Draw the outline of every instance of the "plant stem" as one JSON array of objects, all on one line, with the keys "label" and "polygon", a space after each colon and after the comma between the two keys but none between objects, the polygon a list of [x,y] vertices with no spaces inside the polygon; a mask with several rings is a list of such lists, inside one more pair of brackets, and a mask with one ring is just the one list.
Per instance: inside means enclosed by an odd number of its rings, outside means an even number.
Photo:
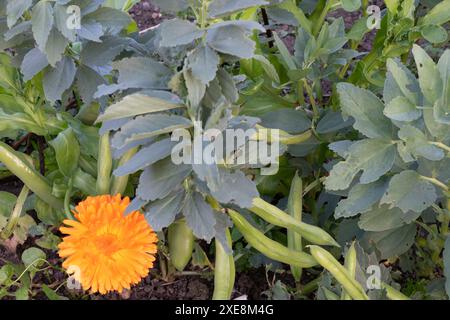
[{"label": "plant stem", "polygon": [[65,195],[64,202],[64,212],[66,216],[69,220],[75,220],[71,212],[70,207],[70,202],[72,190],[72,178],[69,179],[68,188]]},{"label": "plant stem", "polygon": [[12,234],[17,224],[23,209],[24,204],[28,196],[29,190],[29,188],[25,185],[22,189],[17,199],[17,201],[6,226],[2,232],[1,233],[1,238],[6,239],[8,239]]},{"label": "plant stem", "polygon": [[427,181],[437,186],[443,190],[447,192],[449,191],[449,187],[442,182],[438,180],[435,178],[425,177],[427,176],[421,176],[422,179]]},{"label": "plant stem", "polygon": [[429,142],[429,143],[442,149],[448,152],[450,152],[450,147],[445,144],[441,142]]}]

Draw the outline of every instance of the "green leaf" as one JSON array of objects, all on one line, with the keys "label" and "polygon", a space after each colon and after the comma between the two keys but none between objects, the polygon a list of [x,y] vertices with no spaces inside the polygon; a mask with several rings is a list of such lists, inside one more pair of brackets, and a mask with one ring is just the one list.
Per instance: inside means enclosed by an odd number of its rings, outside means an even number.
[{"label": "green leaf", "polygon": [[191,43],[195,40],[201,38],[204,34],[205,31],[201,30],[193,23],[189,21],[185,20],[175,19],[167,20],[162,23],[160,27],[161,39],[160,45],[163,47],[173,47],[182,45],[186,45]]},{"label": "green leaf", "polygon": [[14,270],[12,266],[9,264],[4,264],[0,269],[0,285],[2,285],[6,282],[10,280],[14,274]]},{"label": "green leaf", "polygon": [[50,101],[55,102],[60,99],[65,91],[70,88],[74,80],[76,72],[76,67],[73,59],[69,57],[65,57],[57,63],[55,68],[47,68],[44,74],[43,83],[46,98]]},{"label": "green leaf", "polygon": [[185,178],[191,173],[192,168],[188,165],[175,165],[170,157],[169,157],[154,164],[146,168],[140,177],[139,185],[136,191],[136,194],[141,200],[152,201],[166,197],[173,191],[179,187],[180,187]]},{"label": "green leaf", "polygon": [[188,9],[189,5],[189,1],[187,0],[153,0],[152,3],[153,3],[160,8],[162,12],[175,13]]},{"label": "green leaf", "polygon": [[398,59],[387,59],[387,67],[388,71],[383,94],[385,103],[389,103],[395,98],[399,96],[403,96],[407,98],[411,103],[417,106],[422,104],[421,93],[419,84],[417,80],[410,70],[405,67]]},{"label": "green leaf", "polygon": [[9,0],[7,6],[7,24],[9,28],[12,28],[23,14],[30,8],[33,2],[32,0]]},{"label": "green leaf", "polygon": [[188,195],[183,211],[186,221],[188,225],[192,230],[194,234],[197,238],[206,240],[208,243],[214,237],[215,233],[214,227],[216,223],[216,219],[213,210],[210,205],[206,202],[201,194],[197,192],[192,193],[194,194]]},{"label": "green leaf", "polygon": [[34,204],[34,208],[37,214],[38,219],[43,222],[49,225],[58,225],[63,221],[65,217],[62,212],[54,209],[48,204],[39,198],[37,196]]},{"label": "green leaf", "polygon": [[450,51],[448,48],[443,54],[440,59],[438,63],[438,68],[441,75],[441,79],[443,84],[443,88],[440,99],[437,100],[434,106],[434,116],[437,122],[445,124],[450,124]]},{"label": "green leaf", "polygon": [[44,135],[47,133],[45,129],[35,123],[35,122],[28,114],[22,113],[7,114],[0,108],[0,133],[7,135],[13,132],[13,134],[19,130],[25,130],[34,133],[38,135]]},{"label": "green leaf", "polygon": [[449,297],[450,297],[450,236],[447,236],[447,238],[445,242],[445,248],[443,252],[444,271],[445,279],[446,277],[445,288],[446,292]]},{"label": "green leaf", "polygon": [[390,138],[393,130],[392,124],[387,120],[383,113],[384,105],[374,94],[367,90],[359,88],[349,83],[339,83],[337,86],[338,93],[340,98],[340,104],[343,112],[347,115],[352,116],[355,120],[354,128],[356,129],[369,138]]},{"label": "green leaf", "polygon": [[41,51],[45,51],[46,44],[51,30],[54,22],[53,9],[50,1],[38,1],[33,8],[32,13],[32,28],[33,34],[38,46]]},{"label": "green leaf", "polygon": [[48,285],[43,284],[42,286],[42,290],[49,300],[70,300],[66,297],[58,295],[55,291],[47,286]]},{"label": "green leaf", "polygon": [[48,40],[46,44],[45,51],[47,58],[48,62],[53,66],[62,59],[62,57],[69,42],[54,26],[49,35]]},{"label": "green leaf", "polygon": [[247,37],[248,32],[243,29],[237,25],[230,24],[208,29],[206,40],[209,46],[217,51],[244,59],[249,59],[253,57],[256,47],[255,42]]},{"label": "green leaf", "polygon": [[437,199],[437,195],[435,187],[429,182],[421,178],[421,176],[415,171],[409,170],[405,170],[391,178],[388,189],[381,200],[380,204],[390,204],[390,208],[399,207],[405,214],[409,211],[418,212],[418,213],[423,211],[433,204]]},{"label": "green leaf", "polygon": [[342,0],[341,3],[344,10],[348,12],[353,12],[357,10],[361,7],[361,0]]},{"label": "green leaf", "polygon": [[431,43],[435,44],[442,43],[446,41],[448,37],[448,33],[446,29],[438,25],[426,25],[421,28],[421,33],[424,38]]},{"label": "green leaf", "polygon": [[274,33],[274,37],[275,43],[279,51],[282,58],[289,70],[297,70],[297,67],[295,62],[293,58],[288,49],[277,33]]},{"label": "green leaf", "polygon": [[442,160],[445,156],[443,150],[434,145],[430,144],[427,138],[422,131],[412,126],[408,125],[403,127],[398,131],[399,138],[405,142],[405,147],[404,151],[409,153],[416,157],[416,158],[420,156],[432,161],[437,161]]},{"label": "green leaf", "polygon": [[403,96],[398,96],[390,101],[386,106],[383,112],[387,117],[393,120],[409,122],[419,119],[422,115],[422,111],[413,104],[407,98]]},{"label": "green leaf", "polygon": [[145,217],[147,221],[152,227],[156,231],[160,231],[164,228],[169,226],[175,219],[177,215],[181,212],[183,206],[183,202],[185,198],[185,192],[181,191],[173,193],[162,199],[157,200],[146,206],[144,210]]},{"label": "green leaf", "polygon": [[13,194],[8,192],[2,191],[0,191],[0,215],[5,217],[9,217],[11,214],[12,210],[13,210],[17,200],[17,197]]},{"label": "green leaf", "polygon": [[413,45],[412,51],[416,64],[419,76],[419,81],[420,87],[426,99],[433,105],[440,96],[442,91],[442,82],[439,71],[435,63],[429,56],[424,49],[417,45]]},{"label": "green leaf", "polygon": [[117,168],[113,173],[117,176],[124,176],[129,174],[134,173],[154,163],[171,155],[171,153],[174,147],[178,142],[170,141],[172,139],[168,138],[156,142],[147,147],[145,147],[140,150],[127,162],[123,165]]},{"label": "green leaf", "polygon": [[193,76],[197,79],[201,81],[204,85],[208,85],[216,76],[218,70],[218,66],[220,61],[219,55],[212,49],[207,45],[201,45],[191,52],[188,56],[188,66],[191,70]]},{"label": "green leaf", "polygon": [[353,123],[352,119],[348,118],[349,119],[344,120],[341,113],[332,111],[333,110],[328,110],[318,123],[316,129],[317,133],[322,134],[326,134],[339,131],[344,128],[351,126]]},{"label": "green leaf", "polygon": [[445,0],[441,1],[435,6],[423,17],[419,20],[419,24],[422,25],[426,25],[430,24],[437,25],[441,25],[449,21],[450,19],[450,0]]},{"label": "green leaf", "polygon": [[261,0],[213,0],[209,6],[209,14],[212,18],[216,18],[229,15],[235,12],[256,6],[267,5],[269,1]]},{"label": "green leaf", "polygon": [[233,174],[223,169],[219,171],[220,173],[220,178],[219,182],[217,186],[217,190],[211,190],[211,195],[220,202],[224,204],[234,204],[242,208],[249,208],[253,206],[253,199],[259,196],[256,185],[253,181],[246,177],[244,173],[240,171],[235,171]]},{"label": "green leaf", "polygon": [[364,237],[368,241],[373,243],[380,252],[380,259],[387,259],[391,258],[396,257],[404,253],[414,244],[414,240],[416,235],[417,229],[415,224],[410,224],[404,226],[400,228],[379,232],[366,232]]},{"label": "green leaf", "polygon": [[46,258],[46,256],[45,252],[38,248],[33,247],[26,249],[22,254],[21,259],[22,261],[25,265],[25,267],[32,266],[38,268],[38,267],[43,265]]},{"label": "green leaf", "polygon": [[371,207],[381,199],[386,190],[388,186],[386,179],[379,179],[381,180],[372,183],[366,184],[358,184],[353,187],[350,191],[347,198],[340,201],[337,206],[334,215],[336,219],[343,217],[348,218],[357,215],[357,214],[366,212],[371,209]]},{"label": "green leaf", "polygon": [[53,8],[54,12],[55,24],[56,27],[61,33],[65,38],[71,42],[75,42],[76,40],[76,30],[74,29],[69,28],[68,29],[67,22],[70,16],[67,12],[67,6],[62,5],[58,3],[56,3]]},{"label": "green leaf", "polygon": [[357,174],[361,171],[363,172],[359,180],[360,183],[367,184],[377,180],[391,169],[395,161],[396,155],[396,150],[395,146],[391,141],[382,139],[366,139],[354,143],[350,146],[348,158],[344,161],[340,162],[334,166],[329,175],[325,181],[326,188],[330,190],[344,190],[348,188]]},{"label": "green leaf", "polygon": [[24,77],[24,81],[32,80],[32,78],[46,67],[47,67],[49,63],[46,55],[39,50],[38,48],[34,48],[25,55],[21,65],[21,71]]},{"label": "green leaf", "polygon": [[48,143],[54,148],[59,169],[64,176],[71,178],[78,166],[78,162],[80,154],[80,146],[72,128],[68,128],[60,133],[58,135],[55,139]]},{"label": "green leaf", "polygon": [[360,228],[366,231],[380,232],[388,230],[395,229],[407,224],[416,219],[420,216],[420,213],[405,214],[398,208],[391,208],[387,205],[381,205],[381,206],[374,208],[371,210],[362,214],[358,224]]},{"label": "green leaf", "polygon": [[183,73],[184,78],[186,87],[188,92],[188,100],[191,106],[195,111],[198,106],[199,106],[202,100],[205,96],[206,90],[206,85],[201,81],[195,77],[193,75],[192,70],[188,69],[185,69]]},{"label": "green leaf", "polygon": [[183,107],[183,105],[172,103],[160,98],[155,97],[151,97],[147,95],[137,93],[135,94],[127,95],[123,100],[108,107],[105,112],[98,117],[97,122],[101,122],[124,118],[140,115],[165,111],[177,108]]},{"label": "green leaf", "polygon": [[28,288],[24,285],[19,288],[18,288],[14,294],[15,294],[16,300],[22,301],[27,300],[29,300],[29,295]]},{"label": "green leaf", "polygon": [[112,138],[112,146],[115,148],[119,148],[124,146],[130,142],[152,137],[171,132],[177,129],[183,129],[192,127],[192,122],[186,118],[176,115],[154,114],[141,116],[126,123],[116,135]]},{"label": "green leaf", "polygon": [[272,111],[265,114],[260,117],[262,121],[261,125],[267,128],[280,129],[292,134],[302,133],[311,128],[311,120],[307,117],[306,113],[300,110],[296,110],[289,108],[283,108],[278,110]]}]

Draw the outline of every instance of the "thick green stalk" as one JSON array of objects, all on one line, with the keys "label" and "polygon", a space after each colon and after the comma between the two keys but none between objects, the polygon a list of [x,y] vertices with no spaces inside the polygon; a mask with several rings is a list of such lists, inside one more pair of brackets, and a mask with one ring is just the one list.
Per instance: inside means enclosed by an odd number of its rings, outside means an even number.
[{"label": "thick green stalk", "polygon": [[101,195],[110,193],[111,180],[112,160],[110,144],[110,138],[109,133],[106,133],[100,137],[99,142],[98,170],[96,188],[97,194]]},{"label": "thick green stalk", "polygon": [[[129,179],[129,175],[126,175],[122,176],[114,176],[113,179],[111,190],[111,194],[114,195],[119,194],[123,194],[125,191],[128,184]],[[138,151],[138,147],[131,149],[125,153],[119,161],[117,165],[117,167],[119,167],[123,165],[129,161],[136,153]]]},{"label": "thick green stalk", "polygon": [[0,141],[0,161],[34,193],[40,198],[54,208],[60,210],[64,208],[63,201],[57,198],[52,195],[52,188],[45,178],[38,172],[28,164],[21,153],[17,152],[8,145]]}]

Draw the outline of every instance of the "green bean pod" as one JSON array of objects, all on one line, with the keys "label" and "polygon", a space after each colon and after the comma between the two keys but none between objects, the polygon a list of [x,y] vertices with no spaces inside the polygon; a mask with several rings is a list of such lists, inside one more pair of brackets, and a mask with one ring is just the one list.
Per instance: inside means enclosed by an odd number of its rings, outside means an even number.
[{"label": "green bean pod", "polygon": [[98,168],[96,188],[97,194],[101,195],[106,194],[110,194],[111,176],[112,164],[112,160],[110,144],[110,138],[109,133],[106,133],[100,137],[99,142]]},{"label": "green bean pod", "polygon": [[312,243],[320,245],[329,245],[339,247],[339,245],[327,232],[316,226],[311,225],[298,221],[283,211],[260,198],[254,198],[253,202],[253,206],[250,210],[266,221],[274,225],[290,229],[298,233],[306,240]]},{"label": "green bean pod", "polygon": [[[111,194],[114,195],[119,194],[123,194],[125,191],[128,184],[129,179],[129,175],[126,175],[122,176],[113,176],[113,180],[111,190]],[[120,159],[117,164],[117,168],[123,165],[129,161],[136,153],[138,150],[137,146],[136,148],[131,149],[124,154]]]},{"label": "green bean pod", "polygon": [[[303,200],[302,196],[303,190],[303,186],[302,179],[296,173],[292,181],[291,186],[290,192],[288,200],[288,206],[287,210],[290,215],[296,220],[301,222],[302,218],[302,212]],[[287,229],[287,238],[288,248],[299,252],[303,252],[302,243],[302,239],[300,234],[291,230],[292,229]],[[299,282],[302,274],[302,268],[291,264],[290,268],[295,281]]]},{"label": "green bean pod", "polygon": [[352,278],[350,274],[329,252],[324,249],[320,247],[315,245],[309,246],[312,255],[322,267],[329,271],[333,276],[343,287],[346,292],[350,295],[352,299],[359,300],[368,300],[368,297],[360,284],[356,280]]},{"label": "green bean pod", "polygon": [[170,260],[174,267],[179,271],[183,271],[190,260],[192,256],[194,245],[194,236],[192,231],[184,219],[175,222],[169,226],[168,231],[168,242],[169,248]]},{"label": "green bean pod", "polygon": [[25,158],[21,153],[17,152],[8,145],[0,141],[0,161],[6,166],[8,170],[16,176],[34,193],[40,198],[54,208],[59,210],[64,208],[63,201],[57,198],[52,195],[52,188],[45,178],[27,163]]},{"label": "green bean pod", "polygon": [[[345,263],[344,265],[349,274],[352,278],[353,279],[355,279],[356,274],[357,256],[355,247],[355,243],[353,242],[345,256]],[[341,300],[351,300],[351,298],[349,294],[343,289],[342,292]]]},{"label": "green bean pod", "polygon": [[[216,250],[215,259],[214,282],[214,290],[212,300],[229,300],[231,296],[234,287],[235,277],[235,267],[234,258],[232,254],[227,254],[227,253],[221,243],[216,238],[215,241]],[[232,246],[232,242],[229,230],[227,227],[226,232],[226,236],[229,248],[233,247]]]},{"label": "green bean pod", "polygon": [[386,290],[386,294],[389,299],[392,300],[409,300],[411,299],[399,291],[394,288],[383,282],[381,282],[381,287]]},{"label": "green bean pod", "polygon": [[317,263],[312,256],[303,252],[298,252],[291,250],[277,242],[270,239],[257,229],[250,224],[247,220],[234,210],[228,209],[229,214],[233,221],[235,226],[241,233],[249,244],[264,255],[274,260],[291,265],[307,268],[317,265]]}]

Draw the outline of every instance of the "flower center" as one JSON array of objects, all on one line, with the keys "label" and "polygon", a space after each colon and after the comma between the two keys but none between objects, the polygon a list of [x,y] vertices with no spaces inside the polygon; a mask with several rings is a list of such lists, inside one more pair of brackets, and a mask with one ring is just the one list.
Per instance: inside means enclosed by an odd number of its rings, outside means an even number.
[{"label": "flower center", "polygon": [[110,255],[119,250],[120,248],[119,244],[115,235],[107,234],[103,234],[105,235],[99,235],[95,237],[94,241],[94,245],[97,250],[101,253],[105,255]]}]

